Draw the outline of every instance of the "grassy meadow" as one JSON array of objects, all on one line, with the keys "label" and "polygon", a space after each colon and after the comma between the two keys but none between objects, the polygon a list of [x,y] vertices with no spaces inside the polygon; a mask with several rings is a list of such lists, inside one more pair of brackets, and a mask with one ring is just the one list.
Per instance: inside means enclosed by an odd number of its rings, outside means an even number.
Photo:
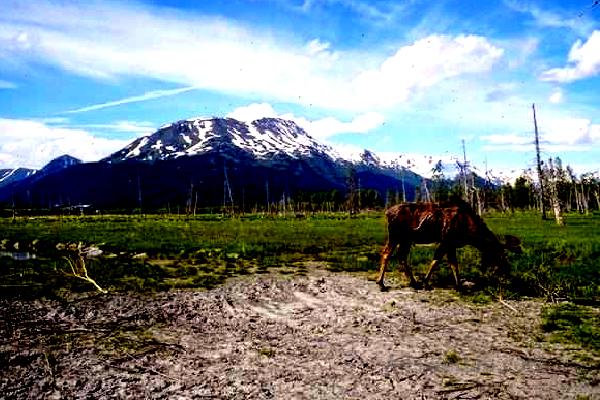
[{"label": "grassy meadow", "polygon": [[[386,226],[382,212],[372,212],[350,218],[347,214],[319,214],[303,218],[254,215],[236,218],[223,218],[217,215],[191,217],[166,215],[128,216],[37,217],[7,218],[0,220],[1,241],[26,243],[38,241],[52,248],[58,243],[79,242],[102,245],[104,256],[88,261],[88,271],[100,285],[110,290],[164,290],[177,287],[211,287],[232,276],[264,272],[271,268],[278,268],[283,273],[304,273],[306,261],[317,261],[334,271],[364,271],[374,276],[378,267],[379,253],[386,237]],[[541,296],[554,300],[567,298],[585,301],[597,301],[600,295],[598,261],[600,257],[600,215],[567,215],[567,226],[560,227],[550,220],[543,222],[537,214],[524,212],[511,214],[490,214],[483,217],[496,234],[514,234],[523,240],[524,255],[511,255],[512,271],[504,286],[508,296]],[[41,253],[34,259],[15,261],[4,252],[0,274],[4,294],[24,296],[48,295],[59,290],[91,290],[86,284],[65,277],[66,260]],[[484,291],[490,291],[498,283],[479,268],[479,252],[469,247],[458,251],[463,278],[478,282]],[[410,261],[417,276],[424,274],[433,254],[434,246],[416,246],[411,253]],[[449,286],[452,282],[450,269],[442,267],[434,276],[436,285]],[[403,279],[393,262],[391,275]]]}]

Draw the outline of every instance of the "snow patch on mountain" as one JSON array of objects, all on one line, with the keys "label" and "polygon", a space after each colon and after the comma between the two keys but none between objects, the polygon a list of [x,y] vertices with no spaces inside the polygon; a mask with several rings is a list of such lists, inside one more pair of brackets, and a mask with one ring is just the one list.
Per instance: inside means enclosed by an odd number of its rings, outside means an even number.
[{"label": "snow patch on mountain", "polygon": [[118,152],[105,159],[111,162],[116,162],[134,159],[149,161],[170,159],[207,153],[215,149],[234,148],[244,151],[259,159],[268,159],[274,156],[282,154],[295,158],[316,155],[326,155],[336,160],[340,156],[329,146],[319,143],[294,122],[277,118],[265,118],[246,123],[230,118],[213,118],[211,119],[191,119],[179,121],[162,127],[152,135],[140,138]]},{"label": "snow patch on mountain", "polygon": [[36,173],[37,171],[32,169],[22,168],[16,168],[12,169],[0,169],[0,186],[6,185],[12,182],[16,182],[16,181],[24,179]]}]

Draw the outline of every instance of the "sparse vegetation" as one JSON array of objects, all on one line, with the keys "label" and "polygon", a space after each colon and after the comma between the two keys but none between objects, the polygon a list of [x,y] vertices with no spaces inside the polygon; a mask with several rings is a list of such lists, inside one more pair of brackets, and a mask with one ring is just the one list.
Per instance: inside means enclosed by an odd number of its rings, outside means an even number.
[{"label": "sparse vegetation", "polygon": [[461,357],[459,356],[455,350],[451,349],[445,353],[443,360],[443,363],[448,364],[455,364],[460,362],[461,361]]},{"label": "sparse vegetation", "polygon": [[600,311],[591,307],[577,305],[570,303],[563,303],[545,308],[542,313],[542,323],[541,327],[544,332],[548,333],[551,341],[566,343],[574,343],[590,350],[598,356],[600,356]]},{"label": "sparse vegetation", "polygon": [[258,351],[259,355],[264,356],[270,358],[274,356],[275,356],[276,353],[274,349],[272,348],[259,348]]}]

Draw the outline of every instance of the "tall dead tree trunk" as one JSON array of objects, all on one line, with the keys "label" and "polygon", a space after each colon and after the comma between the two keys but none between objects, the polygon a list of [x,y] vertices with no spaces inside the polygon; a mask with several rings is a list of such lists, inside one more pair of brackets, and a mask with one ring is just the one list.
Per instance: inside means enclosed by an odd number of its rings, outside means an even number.
[{"label": "tall dead tree trunk", "polygon": [[563,226],[564,224],[564,219],[562,213],[558,192],[557,179],[557,172],[554,167],[552,159],[549,159],[548,162],[549,166],[547,170],[548,186],[551,204],[552,208],[556,221],[558,225]]},{"label": "tall dead tree trunk", "polygon": [[541,159],[540,154],[539,140],[539,136],[535,108],[535,104],[532,104],[533,115],[535,134],[535,145],[536,151],[537,167],[538,177],[540,188],[540,207],[542,215],[543,220],[547,219],[545,207],[545,200],[544,191],[543,176]]}]

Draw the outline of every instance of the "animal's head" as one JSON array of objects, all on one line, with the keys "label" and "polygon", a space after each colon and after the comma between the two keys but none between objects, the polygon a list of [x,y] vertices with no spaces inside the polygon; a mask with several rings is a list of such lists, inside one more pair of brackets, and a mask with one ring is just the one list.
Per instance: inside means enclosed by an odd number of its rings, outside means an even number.
[{"label": "animal's head", "polygon": [[498,238],[498,242],[491,245],[489,247],[482,255],[482,262],[484,267],[489,269],[495,275],[507,275],[510,271],[510,264],[507,257],[507,251],[517,254],[522,254],[521,242],[519,238],[511,235],[505,235],[501,238]]},{"label": "animal's head", "polygon": [[502,243],[505,249],[516,254],[521,254],[523,251],[521,247],[521,240],[517,237],[510,235],[504,235]]}]

